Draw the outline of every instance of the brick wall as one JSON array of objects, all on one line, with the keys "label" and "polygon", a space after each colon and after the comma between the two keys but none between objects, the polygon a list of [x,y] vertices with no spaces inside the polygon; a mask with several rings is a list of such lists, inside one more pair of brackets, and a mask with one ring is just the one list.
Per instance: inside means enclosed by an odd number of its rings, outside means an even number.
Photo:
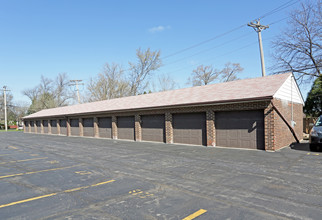
[{"label": "brick wall", "polygon": [[[290,145],[291,143],[296,141],[294,137],[288,127],[279,115],[275,112],[274,117],[274,132],[275,146],[275,150],[277,150],[283,147]],[[301,104],[293,103],[293,119],[296,123],[297,124],[293,128],[299,140],[303,139],[303,105]],[[276,107],[287,121],[291,126],[292,108],[292,103],[288,101],[278,99],[274,99],[273,102]]]},{"label": "brick wall", "polygon": [[[290,132],[287,127],[272,108],[269,99],[265,101],[261,101],[241,103],[236,103],[206,106],[183,107],[163,109],[126,112],[119,112],[103,114],[87,115],[79,116],[81,122],[82,117],[92,117],[97,120],[97,117],[112,117],[112,138],[117,140],[117,116],[135,116],[135,137],[137,141],[140,141],[142,136],[141,130],[140,119],[141,115],[158,114],[165,114],[165,139],[166,143],[173,143],[172,114],[177,113],[202,112],[206,112],[206,126],[207,146],[215,146],[216,139],[215,134],[215,112],[222,111],[264,110],[264,116],[265,144],[265,150],[276,150],[284,146],[288,145],[294,141]],[[294,119],[297,124],[295,128],[298,135],[302,134],[302,105],[294,104]],[[291,104],[287,102],[279,100],[274,100],[274,105],[279,108],[282,114],[290,121]],[[94,131],[95,137],[99,137],[97,125],[94,124]],[[68,122],[67,125],[67,132],[70,133],[70,127]],[[81,130],[82,125],[80,125],[80,134]]]}]

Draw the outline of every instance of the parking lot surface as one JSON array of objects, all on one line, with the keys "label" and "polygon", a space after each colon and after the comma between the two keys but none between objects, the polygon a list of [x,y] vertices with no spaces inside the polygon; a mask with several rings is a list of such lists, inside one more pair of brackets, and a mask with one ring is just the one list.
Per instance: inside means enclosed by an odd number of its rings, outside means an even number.
[{"label": "parking lot surface", "polygon": [[26,134],[19,132],[0,132],[0,219],[166,219],[316,219],[321,219],[322,213],[322,153],[308,151],[308,147],[304,145],[285,148],[277,152],[270,152],[169,144],[102,139]]}]

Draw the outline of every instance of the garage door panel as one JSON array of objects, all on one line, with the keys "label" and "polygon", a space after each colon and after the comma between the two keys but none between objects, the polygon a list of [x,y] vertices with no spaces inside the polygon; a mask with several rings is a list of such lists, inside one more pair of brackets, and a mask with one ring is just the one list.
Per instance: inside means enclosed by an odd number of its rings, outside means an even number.
[{"label": "garage door panel", "polygon": [[264,117],[262,109],[257,111],[239,111],[221,112],[217,112],[216,115],[215,125],[216,129],[216,146],[232,147],[245,148],[260,149],[264,149]]},{"label": "garage door panel", "polygon": [[83,121],[83,134],[84,136],[93,137],[94,135],[94,119],[92,118],[84,118]]},{"label": "garage door panel", "polygon": [[51,125],[51,133],[53,134],[57,134],[57,120],[52,120],[50,121]]},{"label": "garage door panel", "polygon": [[141,116],[141,122],[142,136],[142,140],[148,141],[161,142],[165,142],[165,116],[163,115],[145,115]]},{"label": "garage door panel", "polygon": [[98,118],[99,135],[100,137],[105,138],[112,138],[112,121],[111,117],[100,117],[102,118]]},{"label": "garage door panel", "polygon": [[40,121],[36,121],[37,131],[37,133],[41,133],[41,122]]},{"label": "garage door panel", "polygon": [[48,132],[48,120],[43,120],[43,129],[45,134],[49,133]]},{"label": "garage door panel", "polygon": [[62,119],[60,121],[60,134],[63,135],[67,135],[67,121],[68,120]]},{"label": "garage door panel", "polygon": [[118,139],[123,139],[134,140],[134,130],[135,122],[134,117],[130,116],[126,117],[119,117],[117,118],[118,130]]},{"label": "garage door panel", "polygon": [[79,119],[70,119],[70,125],[71,135],[74,136],[79,136]]},{"label": "garage door panel", "polygon": [[173,137],[174,143],[192,144],[197,145],[205,145],[206,143],[206,120],[205,113],[186,113],[182,114],[173,114]]}]

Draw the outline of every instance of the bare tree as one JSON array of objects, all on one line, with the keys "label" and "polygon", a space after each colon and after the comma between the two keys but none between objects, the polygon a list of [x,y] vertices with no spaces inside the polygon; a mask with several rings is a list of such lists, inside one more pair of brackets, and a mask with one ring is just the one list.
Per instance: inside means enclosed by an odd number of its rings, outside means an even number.
[{"label": "bare tree", "polygon": [[58,75],[55,81],[51,79],[41,76],[40,84],[39,84],[33,88],[24,90],[23,93],[25,95],[30,99],[31,103],[30,108],[29,106],[28,114],[30,114],[38,111],[44,109],[63,106],[69,105],[72,98],[73,97],[70,90],[68,86],[68,82],[69,82],[67,74],[63,73]]},{"label": "bare tree", "polygon": [[54,104],[57,106],[63,106],[67,104],[69,100],[73,98],[74,97],[69,87],[70,83],[70,81],[68,78],[67,73],[60,73],[56,78],[54,84],[54,99],[56,103]]},{"label": "bare tree", "polygon": [[148,84],[147,78],[156,70],[161,66],[160,51],[150,51],[150,48],[146,49],[148,50],[143,51],[139,48],[136,53],[137,59],[137,63],[135,63],[129,62],[130,68],[129,80],[130,84],[130,95],[135,95],[145,92],[143,91],[147,88]]},{"label": "bare tree", "polygon": [[177,88],[177,84],[170,75],[164,74],[162,74],[157,77],[158,87],[159,88],[154,90],[163,91],[172,90]]},{"label": "bare tree", "polygon": [[188,78],[188,80],[187,84],[191,84],[192,86],[196,86],[207,85],[214,82],[218,77],[219,76],[219,72],[211,66],[206,66],[200,65],[191,73],[191,77]]},{"label": "bare tree", "polygon": [[87,88],[89,94],[88,101],[94,101],[111,99],[126,96],[129,94],[129,85],[128,81],[125,80],[123,76],[124,71],[121,66],[117,65],[119,64],[114,64],[110,65],[107,63],[104,67],[103,73],[98,74],[98,75],[95,79],[91,78]]},{"label": "bare tree", "polygon": [[318,0],[313,3],[309,1],[301,4],[301,8],[290,13],[290,19],[288,22],[288,26],[273,43],[275,50],[274,58],[277,62],[274,69],[280,70],[276,73],[291,71],[295,74],[298,79],[311,81],[313,78],[321,76],[322,54],[322,47],[321,43],[322,35],[322,23],[321,0]]},{"label": "bare tree", "polygon": [[225,66],[219,73],[221,76],[221,80],[222,82],[226,82],[231,81],[238,80],[237,74],[243,71],[243,69],[240,65],[239,63],[231,63],[229,62],[225,64]]}]

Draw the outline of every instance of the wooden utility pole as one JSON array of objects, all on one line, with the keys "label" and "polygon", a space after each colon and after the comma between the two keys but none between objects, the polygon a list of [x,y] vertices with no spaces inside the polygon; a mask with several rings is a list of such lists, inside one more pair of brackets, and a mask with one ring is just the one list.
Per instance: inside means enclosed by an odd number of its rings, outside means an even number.
[{"label": "wooden utility pole", "polygon": [[6,92],[11,90],[7,90],[7,86],[3,86],[3,90],[2,90],[4,93],[4,107],[5,121],[5,128],[6,132],[8,130],[7,117],[7,107]]},{"label": "wooden utility pole", "polygon": [[258,33],[258,37],[260,52],[261,60],[262,76],[264,77],[266,73],[265,72],[264,54],[263,50],[262,43],[261,31],[266,29],[270,27],[268,25],[266,26],[260,24],[260,19],[253,21],[248,24],[248,26],[253,27],[254,30]]},{"label": "wooden utility pole", "polygon": [[81,84],[79,83],[83,81],[81,80],[70,80],[71,83],[70,86],[76,86],[77,94],[78,104],[80,104],[80,98],[79,89],[78,85],[84,85],[82,82]]}]

